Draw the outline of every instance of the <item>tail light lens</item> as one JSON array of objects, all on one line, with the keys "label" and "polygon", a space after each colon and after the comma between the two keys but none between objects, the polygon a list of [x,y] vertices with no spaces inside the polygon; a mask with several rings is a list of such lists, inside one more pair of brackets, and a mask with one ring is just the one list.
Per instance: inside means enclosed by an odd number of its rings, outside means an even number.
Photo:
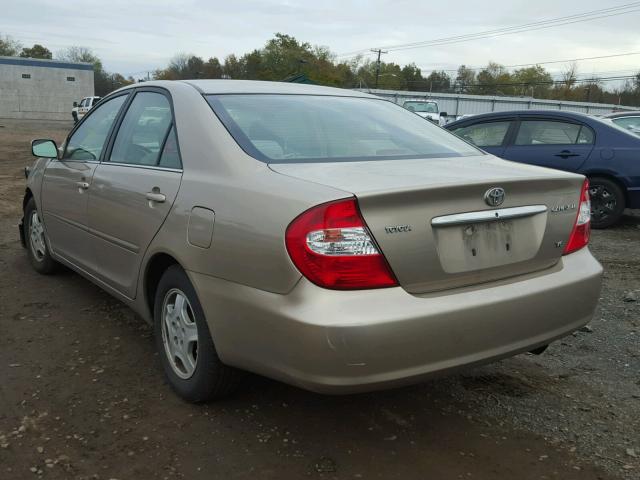
[{"label": "tail light lens", "polygon": [[590,236],[590,214],[591,208],[589,196],[589,183],[586,178],[583,185],[579,203],[577,217],[572,231],[563,253],[565,255],[576,251],[584,247],[588,244]]},{"label": "tail light lens", "polygon": [[293,220],[287,229],[285,239],[288,252],[293,262],[303,275],[312,282],[321,287],[340,290],[381,288],[396,286],[397,281],[386,261],[373,240],[361,215],[355,199],[347,199],[324,204],[311,208]]}]

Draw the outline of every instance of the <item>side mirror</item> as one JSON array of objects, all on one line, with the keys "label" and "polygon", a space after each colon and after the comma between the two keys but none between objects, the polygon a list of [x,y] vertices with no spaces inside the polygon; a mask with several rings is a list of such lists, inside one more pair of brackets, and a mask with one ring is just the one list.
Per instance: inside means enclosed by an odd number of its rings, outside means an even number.
[{"label": "side mirror", "polygon": [[58,151],[56,143],[52,140],[46,139],[35,139],[31,143],[32,154],[37,157],[52,158],[58,158]]},{"label": "side mirror", "polygon": [[447,112],[440,112],[440,117],[446,117],[448,116]]},{"label": "side mirror", "polygon": [[74,100],[73,105],[74,108],[78,106],[78,102],[76,100],[75,102]]}]

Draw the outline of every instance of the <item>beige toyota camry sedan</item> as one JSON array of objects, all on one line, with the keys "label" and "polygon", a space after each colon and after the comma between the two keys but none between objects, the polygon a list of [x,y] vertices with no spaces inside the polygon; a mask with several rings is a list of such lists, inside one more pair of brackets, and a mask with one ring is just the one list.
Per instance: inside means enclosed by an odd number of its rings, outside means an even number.
[{"label": "beige toyota camry sedan", "polygon": [[221,80],[148,82],[121,89],[102,99],[74,128],[60,147],[50,140],[33,140],[32,149],[37,160],[28,175],[20,233],[31,263],[38,272],[50,275],[62,263],[117,297],[154,325],[158,348],[169,384],[186,400],[203,401],[229,394],[237,385],[243,371],[251,371],[321,393],[350,393],[418,382],[429,376],[530,351],[539,353],[550,343],[589,322],[599,297],[602,268],[589,252],[590,214],[587,182],[583,176],[500,160],[475,148],[439,127],[386,100],[348,90],[283,83]]}]

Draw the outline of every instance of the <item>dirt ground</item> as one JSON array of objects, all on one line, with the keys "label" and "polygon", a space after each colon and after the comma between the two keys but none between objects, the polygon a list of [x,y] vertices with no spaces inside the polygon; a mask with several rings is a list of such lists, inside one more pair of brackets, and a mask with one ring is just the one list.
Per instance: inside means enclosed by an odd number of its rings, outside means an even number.
[{"label": "dirt ground", "polygon": [[305,478],[346,479],[640,479],[640,362],[638,345],[640,301],[640,215],[630,211],[620,226],[593,234],[592,250],[605,267],[604,286],[598,312],[590,327],[552,345],[543,356],[524,355],[413,387],[356,396],[332,397],[317,395],[252,375],[236,396],[222,402],[196,406],[180,401],[163,380],[150,328],[123,305],[69,270],[52,277],[39,276],[30,268],[17,233],[24,182],[21,168],[32,163],[28,142],[33,138],[63,139],[71,124],[0,120],[0,479],[48,478],[53,479],[290,479]]}]

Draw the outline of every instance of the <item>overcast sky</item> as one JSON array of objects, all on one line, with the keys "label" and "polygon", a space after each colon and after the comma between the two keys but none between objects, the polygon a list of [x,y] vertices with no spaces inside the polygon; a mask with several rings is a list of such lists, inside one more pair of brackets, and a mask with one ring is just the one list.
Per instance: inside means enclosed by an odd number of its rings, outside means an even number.
[{"label": "overcast sky", "polygon": [[[101,58],[106,70],[139,77],[145,71],[162,67],[178,52],[193,53],[206,59],[215,55],[221,59],[231,53],[242,54],[260,47],[277,32],[287,33],[309,43],[327,46],[337,54],[360,49],[435,39],[517,25],[630,3],[630,0],[519,0],[451,1],[315,0],[311,1],[279,0],[270,1],[138,0],[8,0],[3,0],[0,34],[7,34],[27,45],[40,42],[55,52],[72,45],[88,46]],[[435,69],[451,69],[463,64],[481,66],[492,60],[507,65],[632,52],[640,52],[640,11],[633,13],[547,29],[450,45],[389,52],[383,60],[403,64],[414,62],[426,72]],[[582,62],[578,64],[580,75],[603,71],[605,75],[627,74],[640,69],[640,55]],[[565,65],[548,65],[550,71],[561,71]]]}]

